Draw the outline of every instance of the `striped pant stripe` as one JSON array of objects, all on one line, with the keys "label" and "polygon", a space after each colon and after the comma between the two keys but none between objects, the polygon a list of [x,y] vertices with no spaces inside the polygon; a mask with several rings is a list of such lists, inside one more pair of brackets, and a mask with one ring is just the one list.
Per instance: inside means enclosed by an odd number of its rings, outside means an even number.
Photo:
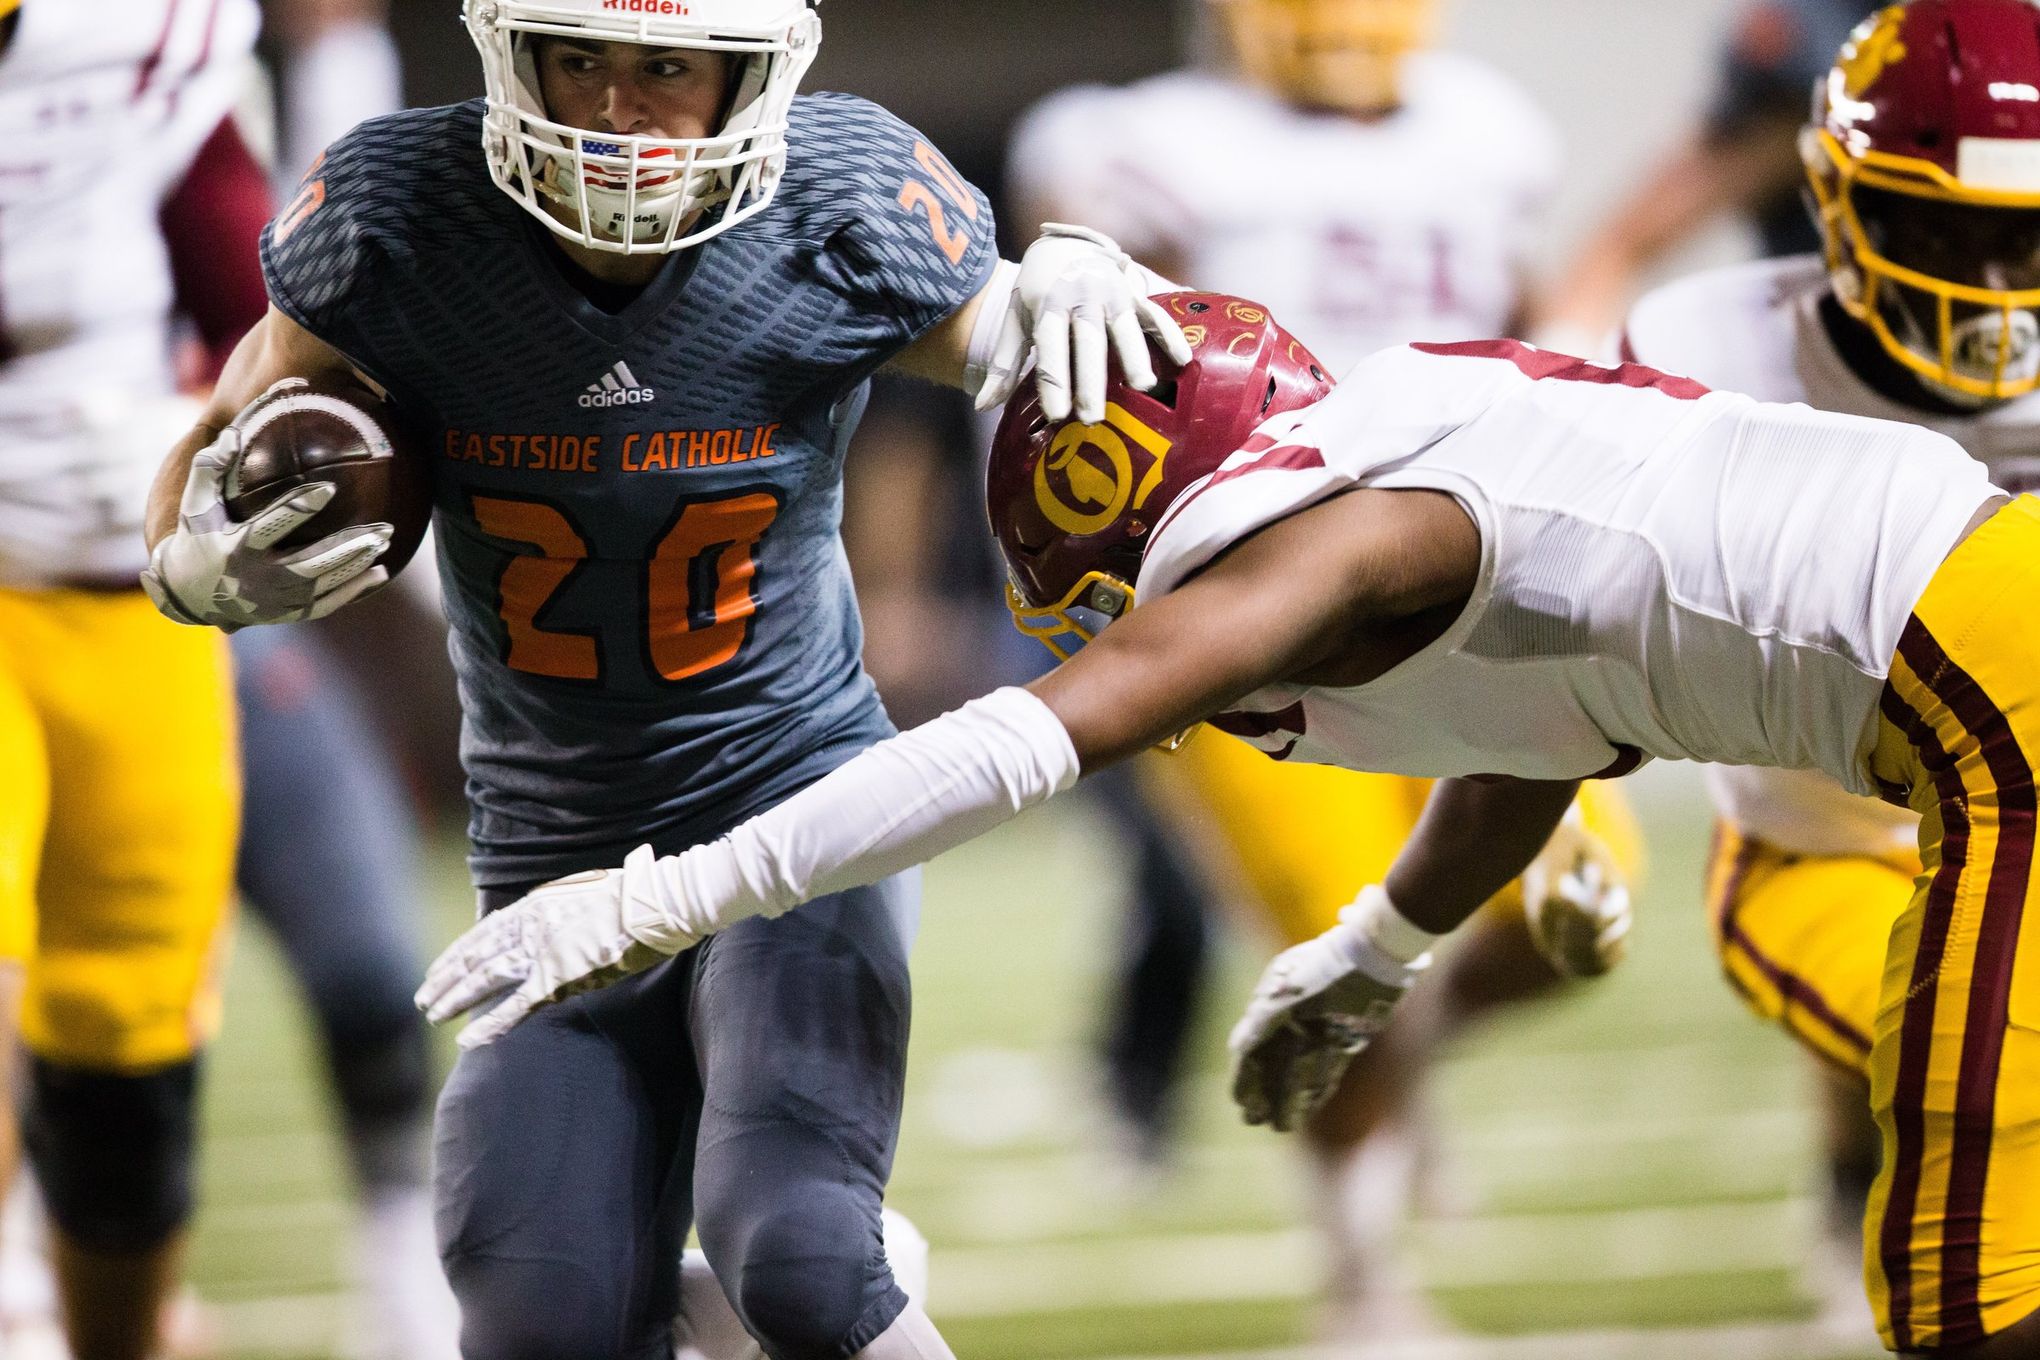
[{"label": "striped pant stripe", "polygon": [[[1981,1236],[1998,1078],[2018,932],[2033,865],[2035,808],[2032,771],[2006,717],[1915,617],[1905,631],[1884,701],[1884,715],[1910,739],[1938,795],[1943,823],[1940,864],[1929,890],[1902,1016],[1892,1116],[1896,1143],[1890,1185],[1878,1236],[1878,1254],[1890,1293],[1897,1346],[1967,1344],[1984,1336],[1979,1297]],[[1962,992],[1944,999],[1963,1016],[1942,1212],[1937,1298],[1921,1298],[1913,1270],[1915,1225],[1922,1196],[1942,1187],[1923,1186],[1928,1090],[1934,1069],[1935,1016],[1944,1003],[1943,975]],[[1962,903],[1983,905],[1964,957],[1950,957],[1950,939]],[[1923,1315],[1935,1318],[1934,1336],[1921,1338],[1914,1325]],[[1971,813],[1978,808],[1992,809],[1990,825],[1980,832]],[[1981,852],[1989,863],[1971,862]]]},{"label": "striped pant stripe", "polygon": [[2026,895],[2033,868],[2036,809],[2033,772],[2008,719],[1973,678],[1953,663],[1916,618],[1902,635],[1900,654],[1981,750],[1988,784],[1965,792],[1996,798],[1997,832],[1970,974],[1957,1093],[1957,1116],[1943,1235],[1943,1345],[1983,1337],[1979,1295],[1982,1228],[2000,1062],[2006,1032],[2013,967]]},{"label": "striped pant stripe", "polygon": [[[1734,858],[1713,874],[1709,889],[1709,906],[1725,960],[1730,953],[1744,960],[1780,996],[1784,1024],[1825,1058],[1860,1070],[1872,1048],[1871,1037],[1843,1015],[1809,979],[1781,963],[1747,931],[1741,918],[1742,898],[1749,879],[1768,851],[1764,843],[1717,824],[1711,862],[1720,864],[1726,840],[1734,839]],[[1754,1004],[1758,1004],[1748,985],[1732,968],[1723,968],[1730,985]],[[1795,858],[1770,849],[1775,861],[1789,864],[1796,862]],[[1828,1041],[1811,1031],[1816,1025]]]}]

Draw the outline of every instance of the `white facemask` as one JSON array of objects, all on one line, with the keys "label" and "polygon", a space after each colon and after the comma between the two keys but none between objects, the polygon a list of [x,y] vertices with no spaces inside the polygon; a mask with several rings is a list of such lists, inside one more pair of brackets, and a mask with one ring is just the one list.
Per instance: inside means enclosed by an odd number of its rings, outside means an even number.
[{"label": "white facemask", "polygon": [[[765,209],[785,167],[787,118],[798,83],[820,46],[820,22],[807,0],[464,0],[464,20],[483,59],[487,100],[484,151],[495,183],[556,234],[589,248],[627,254],[664,253],[700,243]],[[550,119],[541,97],[532,40],[543,35],[725,53],[734,59],[729,115],[715,134],[689,139],[631,137],[572,127]]]}]

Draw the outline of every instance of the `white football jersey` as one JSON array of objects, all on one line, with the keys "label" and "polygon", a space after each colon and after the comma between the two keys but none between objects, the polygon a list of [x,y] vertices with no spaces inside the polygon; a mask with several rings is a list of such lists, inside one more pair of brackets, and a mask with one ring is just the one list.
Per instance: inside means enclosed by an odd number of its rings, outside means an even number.
[{"label": "white football jersey", "polygon": [[1877,701],[1908,613],[1972,514],[1993,492],[1982,467],[1951,442],[1915,427],[1758,402],[1636,366],[1612,370],[1507,341],[1391,349],[1364,361],[1320,404],[1270,420],[1248,446],[1179,497],[1157,526],[1137,586],[1151,600],[1254,530],[1350,487],[1427,488],[1455,495],[1480,528],[1484,560],[1468,607],[1438,641],[1373,682],[1358,687],[1269,686],[1215,722],[1274,754],[1367,770],[1434,777],[1490,773],[1554,780],[1624,772],[1649,756],[1820,770],[1864,793]]},{"label": "white football jersey", "polygon": [[1504,335],[1519,304],[1523,257],[1560,168],[1560,141],[1554,125],[1526,93],[1497,71],[1467,56],[1433,51],[1409,59],[1402,109],[1378,122],[1299,110],[1262,91],[1210,70],[1181,70],[1122,88],[1077,87],[1048,98],[1024,120],[1011,151],[1010,186],[1017,201],[1106,231],[1137,258],[1166,260],[1187,286],[1236,294],[1264,305],[1336,372],[1383,347],[1419,340],[1453,340]]},{"label": "white football jersey", "polygon": [[176,400],[170,322],[174,288],[157,214],[207,138],[231,112],[245,88],[259,16],[255,0],[30,0],[0,70],[0,584],[34,587],[76,577],[108,578],[137,572],[144,561],[139,528],[149,481],[175,438],[190,426],[194,408]]},{"label": "white football jersey", "polygon": [[[1626,327],[1627,351],[1642,363],[1687,374],[1709,386],[1740,391],[1767,401],[1802,402],[1823,410],[1911,423],[1946,435],[1987,466],[1992,482],[2009,491],[2040,491],[2040,393],[1969,415],[1926,412],[1894,402],[1863,382],[1838,353],[1820,314],[1830,286],[1821,259],[1808,256],[1741,265],[1705,272],[1658,289],[1637,303]],[[1718,812],[1744,832],[1799,855],[1888,854],[1917,846],[1917,818],[1904,809],[1849,793],[1815,774],[1742,767],[1711,767],[1707,779]]]}]

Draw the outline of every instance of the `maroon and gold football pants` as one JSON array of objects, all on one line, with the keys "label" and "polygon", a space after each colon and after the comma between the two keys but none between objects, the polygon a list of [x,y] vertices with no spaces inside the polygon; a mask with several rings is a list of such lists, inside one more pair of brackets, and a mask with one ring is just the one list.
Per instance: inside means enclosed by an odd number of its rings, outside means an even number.
[{"label": "maroon and gold football pants", "polygon": [[1944,561],[1907,624],[1885,688],[1871,772],[1889,797],[1903,797],[1921,816],[1922,875],[1890,934],[1870,1053],[1871,1101],[1882,1134],[1884,1163],[1869,1200],[1865,1235],[1866,1279],[1887,1345],[1903,1350],[1956,1346],[2001,1331],[2040,1307],[2040,860],[2036,860],[2036,762],[2040,762],[2040,500],[2028,495],[1999,511]]}]

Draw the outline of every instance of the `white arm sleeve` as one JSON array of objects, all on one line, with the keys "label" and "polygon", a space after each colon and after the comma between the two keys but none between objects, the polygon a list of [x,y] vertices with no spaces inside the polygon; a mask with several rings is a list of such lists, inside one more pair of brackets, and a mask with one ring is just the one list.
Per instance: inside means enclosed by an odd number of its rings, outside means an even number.
[{"label": "white arm sleeve", "polygon": [[982,387],[995,354],[997,344],[1018,284],[1020,264],[1002,259],[979,296],[982,301],[967,344],[964,390],[974,393]]},{"label": "white arm sleeve", "polygon": [[631,911],[626,925],[633,937],[666,953],[753,915],[776,916],[814,897],[878,881],[979,836],[1076,783],[1081,769],[1067,731],[1047,705],[1028,691],[1010,686],[869,749],[819,781],[720,839],[658,861],[655,912]]}]

